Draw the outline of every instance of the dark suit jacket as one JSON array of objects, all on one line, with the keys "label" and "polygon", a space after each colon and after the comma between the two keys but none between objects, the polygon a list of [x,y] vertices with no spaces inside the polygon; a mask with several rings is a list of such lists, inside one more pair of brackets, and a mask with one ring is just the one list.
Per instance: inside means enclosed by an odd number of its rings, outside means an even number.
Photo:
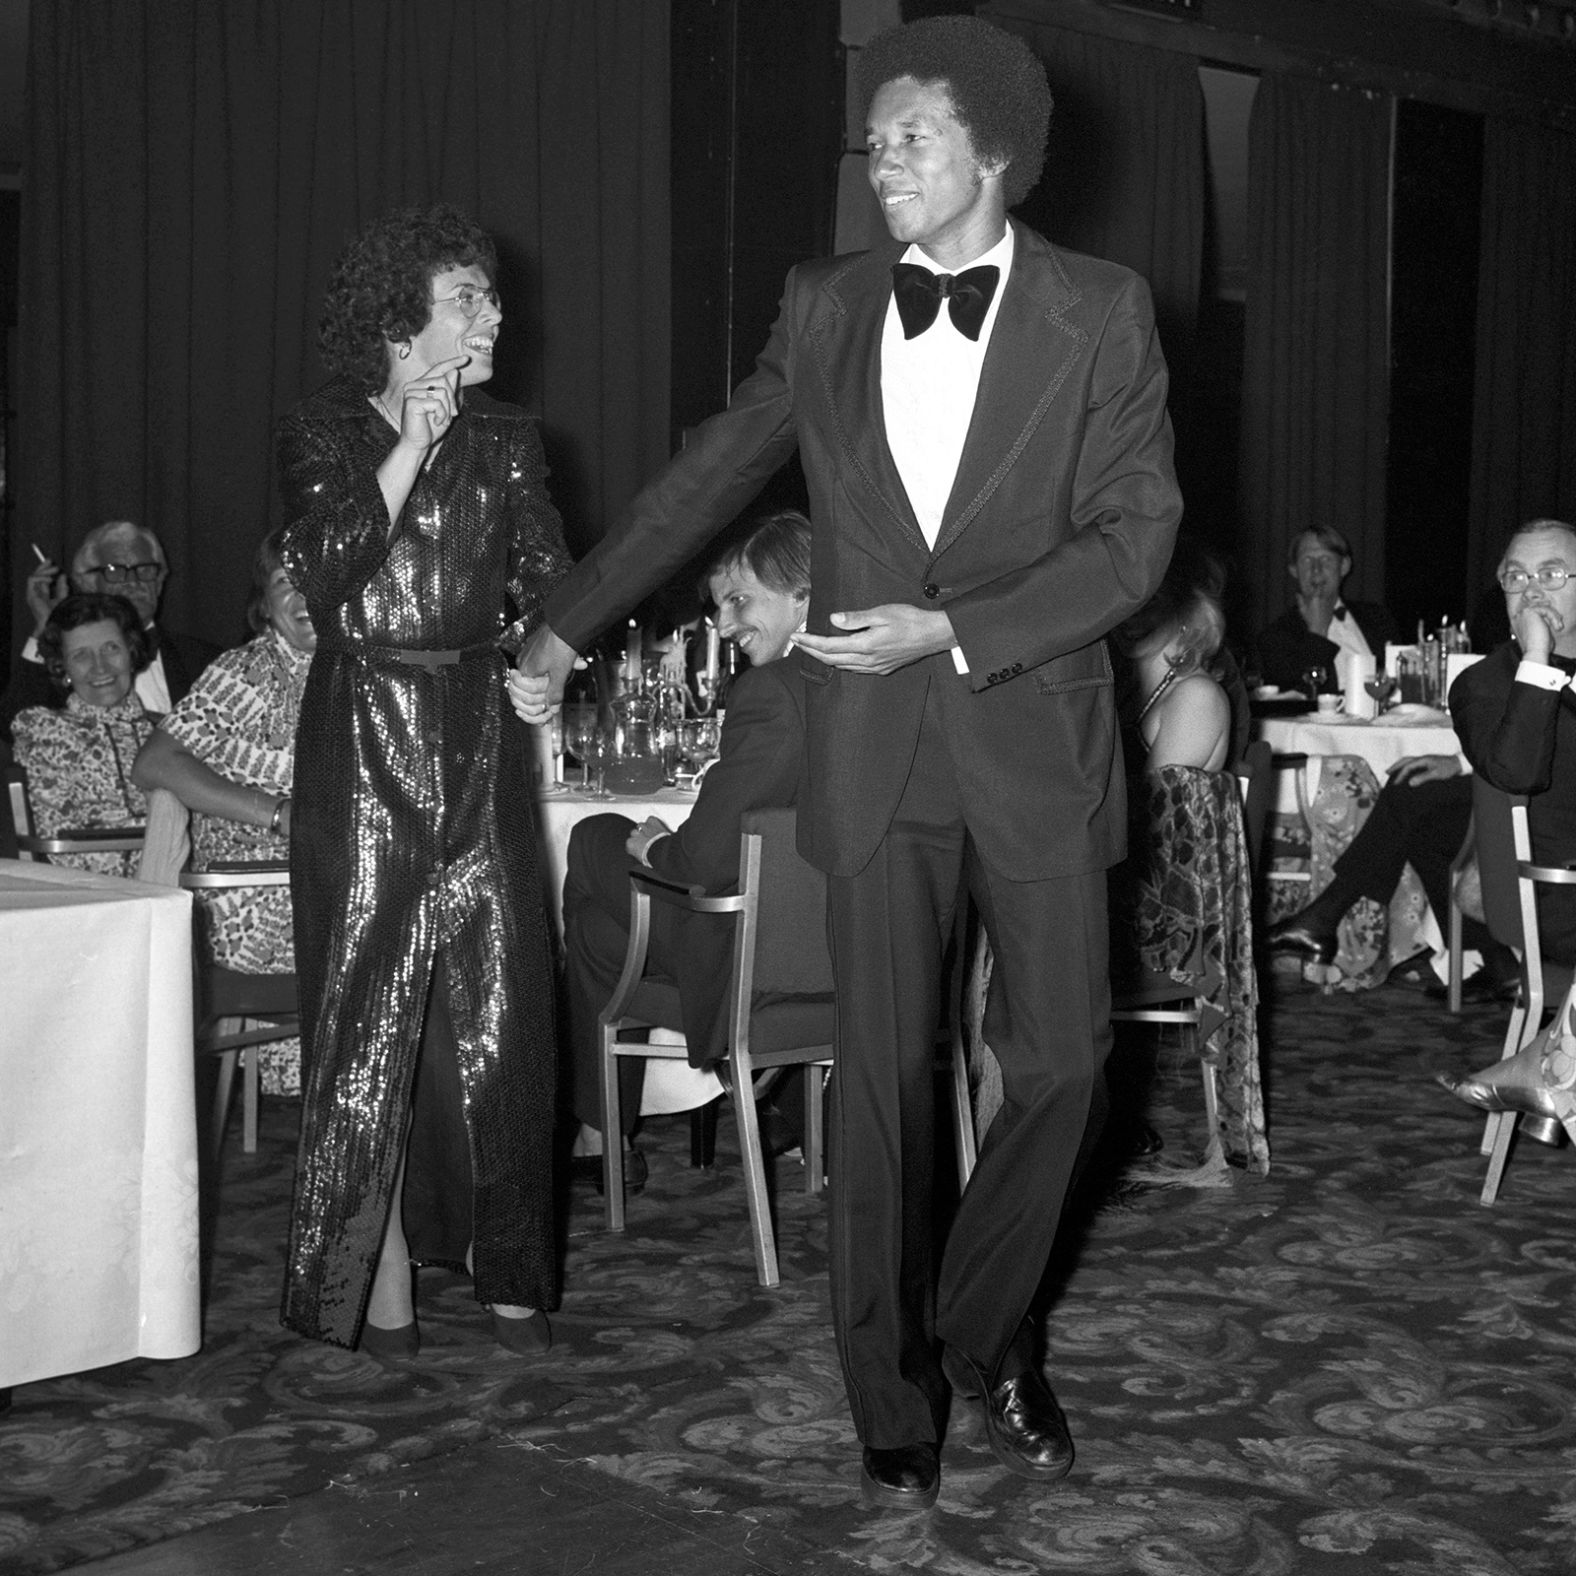
[{"label": "dark suit jacket", "polygon": [[[1284,688],[1300,688],[1304,671],[1313,666],[1329,668],[1333,680],[1335,657],[1342,648],[1326,637],[1315,635],[1308,628],[1295,604],[1261,632],[1256,645],[1262,682]],[[1357,624],[1375,655],[1382,660],[1386,643],[1398,639],[1398,628],[1390,612],[1379,604],[1346,601],[1344,605]]]},{"label": "dark suit jacket", "polygon": [[[664,878],[701,887],[714,896],[734,891],[738,883],[740,822],[747,810],[794,805],[796,800],[805,740],[805,684],[792,658],[787,658],[739,673],[729,690],[719,757],[707,771],[691,814],[672,836],[659,839],[647,852],[651,867]],[[731,966],[732,924],[724,917],[675,913],[676,974],[691,1060],[710,1064],[726,1054],[726,995]]]},{"label": "dark suit jacket", "polygon": [[813,525],[811,630],[829,634],[828,613],[896,602],[948,612],[971,672],[959,679],[949,652],[914,663],[887,677],[852,675],[794,657],[808,682],[806,775],[798,827],[802,853],[829,874],[856,874],[884,837],[910,769],[929,691],[941,707],[972,836],[991,865],[1025,880],[1084,873],[1114,864],[1125,847],[1125,797],[1118,755],[1106,632],[1147,600],[1162,576],[1181,511],[1165,403],[1167,379],[1146,284],[1128,269],[1061,250],[1016,224],[1016,252],[982,370],[971,426],[934,549],[926,546],[886,442],[880,395],[880,344],[899,244],[799,266],[790,275],[772,336],[751,375],[547,601],[547,623],[577,649],[737,515],[796,446],[808,481]]},{"label": "dark suit jacket", "polygon": [[[14,662],[11,676],[0,702],[0,729],[9,740],[14,717],[22,710],[35,705],[63,709],[66,696],[50,681],[44,663],[25,661],[19,655]],[[173,703],[183,699],[202,670],[218,653],[220,648],[206,641],[160,627],[158,633],[158,651],[163,660],[165,675]]]},{"label": "dark suit jacket", "polygon": [[[1452,719],[1464,753],[1476,772],[1506,793],[1528,796],[1528,820],[1534,858],[1545,865],[1562,865],[1576,858],[1576,699],[1568,687],[1553,692],[1514,680],[1522,656],[1512,640],[1461,673],[1448,695]],[[1548,957],[1576,957],[1576,889],[1560,887],[1540,889],[1538,903],[1543,949]],[[1576,662],[1555,658],[1552,663],[1571,673]]]}]

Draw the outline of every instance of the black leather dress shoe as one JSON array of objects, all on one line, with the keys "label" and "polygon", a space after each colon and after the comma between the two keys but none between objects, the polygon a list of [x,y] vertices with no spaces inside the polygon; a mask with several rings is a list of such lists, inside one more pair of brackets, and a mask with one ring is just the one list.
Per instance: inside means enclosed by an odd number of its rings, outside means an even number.
[{"label": "black leather dress shoe", "polygon": [[1265,935],[1270,951],[1292,953],[1308,961],[1328,966],[1334,960],[1338,947],[1338,938],[1335,934],[1316,931],[1295,914],[1271,925]]},{"label": "black leather dress shoe", "polygon": [[902,1510],[927,1509],[936,1502],[940,1479],[938,1449],[934,1443],[922,1443],[888,1449],[864,1447],[862,1461],[861,1486],[865,1502],[879,1507]]},{"label": "black leather dress shoe", "polygon": [[1070,1434],[1059,1406],[1039,1370],[1032,1366],[990,1388],[972,1361],[949,1346],[944,1357],[944,1370],[958,1394],[967,1398],[982,1396],[988,1441],[998,1460],[1014,1474],[1040,1481],[1056,1481],[1066,1476],[1073,1464],[1074,1452]]},{"label": "black leather dress shoe", "polygon": [[[643,1151],[631,1148],[625,1151],[624,1162],[625,1191],[627,1195],[637,1194],[643,1191],[650,1170]],[[578,1180],[592,1182],[598,1195],[604,1192],[603,1170],[603,1155],[573,1155],[570,1162],[571,1176]]]}]

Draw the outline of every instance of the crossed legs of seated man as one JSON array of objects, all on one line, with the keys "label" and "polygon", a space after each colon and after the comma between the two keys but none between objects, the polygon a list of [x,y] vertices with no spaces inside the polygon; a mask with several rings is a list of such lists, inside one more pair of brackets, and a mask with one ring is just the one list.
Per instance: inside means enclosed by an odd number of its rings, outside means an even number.
[{"label": "crossed legs of seated man", "polygon": [[[975,857],[958,807],[917,772],[872,863],[854,877],[829,877],[831,936],[840,998],[830,1140],[832,1311],[850,1407],[864,1451],[862,1485],[868,1501],[900,1509],[932,1504],[939,1484],[938,1447],[949,1391],[983,1398],[989,1443],[1001,1462],[1020,1475],[1052,1481],[1070,1470],[1073,1450],[1064,1419],[1041,1374],[1029,1309],[1049,1256],[1109,1039],[1105,875],[1011,882]],[[958,1208],[938,1266],[933,1263],[933,1168],[936,1131],[934,1047],[942,956],[965,878],[992,938],[996,958],[984,1030],[1002,1068],[1004,1100]]]},{"label": "crossed legs of seated man", "polygon": [[[1471,778],[1458,775],[1412,779],[1403,765],[1383,787],[1362,828],[1336,863],[1330,883],[1307,907],[1270,927],[1268,939],[1272,950],[1292,952],[1315,962],[1330,963],[1338,949],[1338,926],[1349,908],[1362,897],[1388,905],[1408,862],[1417,872],[1432,910],[1442,920],[1449,910],[1449,871],[1470,825],[1472,803]],[[1517,967],[1513,953],[1492,940],[1483,924],[1469,917],[1464,920],[1464,944],[1483,953],[1484,969],[1479,990],[1490,996],[1515,983]],[[1422,756],[1417,761],[1442,759]]]}]

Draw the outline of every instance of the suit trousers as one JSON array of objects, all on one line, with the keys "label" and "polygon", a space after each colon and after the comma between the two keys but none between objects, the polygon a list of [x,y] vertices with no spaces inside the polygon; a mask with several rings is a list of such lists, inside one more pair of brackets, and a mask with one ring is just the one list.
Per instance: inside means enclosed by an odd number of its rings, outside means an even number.
[{"label": "suit trousers", "polygon": [[[1047,1262],[1088,1119],[1094,1086],[1110,1045],[1106,876],[1103,871],[1039,881],[1013,881],[982,860],[973,842],[932,692],[909,779],[888,831],[871,862],[855,876],[829,878],[829,923],[839,1002],[830,1135],[832,1313],[855,1430],[863,1445],[886,1449],[939,1438],[948,1395],[935,1346],[939,1338],[1000,1379],[1037,1360],[1027,1316]],[[936,1140],[935,1041],[940,1009],[944,952],[964,890],[974,898],[996,954],[984,1032],[1002,1070],[1004,1105],[986,1137],[935,1267],[933,1177]]]},{"label": "suit trousers", "polygon": [[[577,1120],[600,1130],[601,1124],[598,1015],[607,1003],[620,976],[628,942],[630,901],[629,871],[640,867],[625,851],[625,844],[636,823],[624,816],[610,813],[586,818],[572,827],[563,898],[567,1010],[569,1023],[569,1064],[561,1085]],[[648,974],[674,978],[673,911],[661,903],[653,903],[648,948]],[[639,1058],[620,1058],[617,1067],[620,1083],[621,1114],[626,1136],[638,1121],[645,1062]]]}]

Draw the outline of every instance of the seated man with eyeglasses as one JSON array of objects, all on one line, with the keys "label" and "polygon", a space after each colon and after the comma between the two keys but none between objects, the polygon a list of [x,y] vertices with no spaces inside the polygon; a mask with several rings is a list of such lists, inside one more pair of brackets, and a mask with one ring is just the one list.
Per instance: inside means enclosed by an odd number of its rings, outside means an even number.
[{"label": "seated man with eyeglasses", "polygon": [[[1543,864],[1560,864],[1576,856],[1576,701],[1570,690],[1576,657],[1576,526],[1541,518],[1517,529],[1496,572],[1514,637],[1459,675],[1449,694],[1452,717],[1463,753],[1473,769],[1507,792],[1529,795],[1529,820],[1535,855]],[[1332,881],[1308,907],[1269,928],[1269,946],[1320,963],[1334,958],[1338,921],[1360,896],[1386,903],[1406,862],[1415,866],[1437,916],[1445,914],[1449,865],[1465,836],[1473,804],[1469,780],[1454,757],[1427,756],[1399,762],[1358,835],[1336,864]],[[1469,918],[1465,928],[1466,945],[1483,951],[1484,967],[1469,995],[1504,999],[1515,994],[1516,958]],[[1544,951],[1551,956],[1576,956],[1576,893],[1567,887],[1539,893]]]},{"label": "seated man with eyeglasses", "polygon": [[8,738],[15,714],[29,706],[60,706],[62,697],[50,683],[35,639],[54,607],[70,590],[121,595],[135,607],[154,644],[154,655],[147,668],[137,675],[135,690],[147,711],[162,715],[186,695],[197,676],[220,649],[211,643],[168,630],[157,623],[157,611],[168,576],[167,558],[158,537],[150,530],[127,520],[105,522],[89,533],[74,554],[68,583],[53,560],[44,559],[26,581],[27,604],[34,617],[34,634],[23,647],[0,703],[0,734]]}]

